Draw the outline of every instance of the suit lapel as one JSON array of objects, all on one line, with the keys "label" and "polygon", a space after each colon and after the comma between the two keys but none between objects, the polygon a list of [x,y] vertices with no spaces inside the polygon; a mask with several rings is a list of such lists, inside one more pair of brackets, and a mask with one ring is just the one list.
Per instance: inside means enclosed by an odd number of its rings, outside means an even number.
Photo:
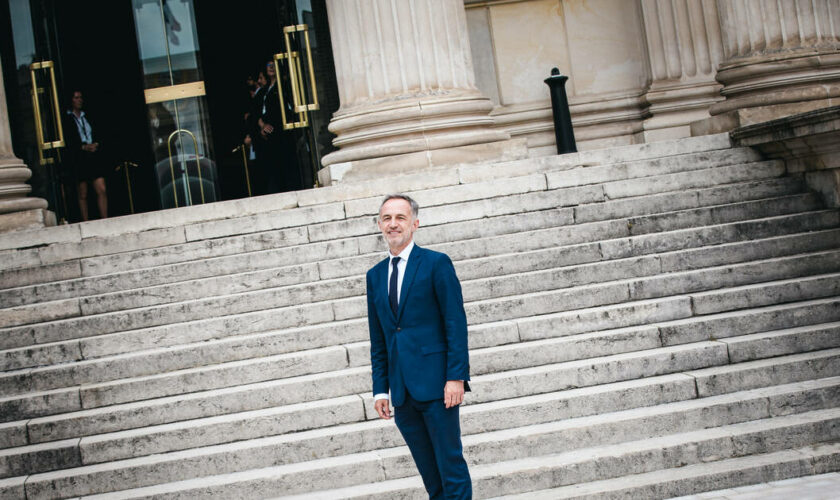
[{"label": "suit lapel", "polygon": [[399,320],[405,307],[406,299],[411,289],[411,285],[416,274],[417,270],[421,263],[422,257],[422,252],[420,248],[415,245],[408,259],[400,293],[398,310],[396,319]]},{"label": "suit lapel", "polygon": [[393,319],[396,319],[388,301],[388,269],[390,259],[386,258],[377,270],[377,274],[374,280],[378,285],[376,296],[378,297],[375,302],[381,313],[388,315]]}]

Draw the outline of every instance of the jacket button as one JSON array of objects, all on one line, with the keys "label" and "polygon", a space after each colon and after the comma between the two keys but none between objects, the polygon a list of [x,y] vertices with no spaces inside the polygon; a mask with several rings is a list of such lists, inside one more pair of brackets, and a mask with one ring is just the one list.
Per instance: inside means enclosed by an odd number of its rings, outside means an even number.
[{"label": "jacket button", "polygon": [[396,331],[401,331],[401,327],[398,327],[397,326]]}]

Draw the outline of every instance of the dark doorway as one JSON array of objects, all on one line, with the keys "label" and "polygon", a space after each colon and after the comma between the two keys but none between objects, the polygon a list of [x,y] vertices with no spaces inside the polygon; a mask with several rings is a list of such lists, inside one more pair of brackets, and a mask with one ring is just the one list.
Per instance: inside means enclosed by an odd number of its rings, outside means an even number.
[{"label": "dark doorway", "polygon": [[84,2],[69,2],[57,1],[53,3],[56,39],[56,55],[63,89],[62,106],[69,107],[69,93],[78,89],[84,93],[86,110],[95,120],[109,167],[106,179],[109,196],[109,215],[129,214],[128,186],[124,170],[126,161],[138,166],[129,168],[135,213],[158,209],[157,196],[153,195],[155,186],[150,170],[153,160],[150,152],[140,65],[131,7],[128,1],[96,0]]},{"label": "dark doorway", "polygon": [[[325,129],[332,115],[338,108],[338,98],[326,11],[325,0],[279,0],[271,2],[256,0],[240,0],[234,5],[223,2],[194,2],[210,113],[212,117],[213,134],[223,198],[238,198],[246,195],[242,155],[232,150],[240,145],[245,134],[244,114],[249,108],[249,95],[245,83],[248,76],[256,77],[277,52],[285,51],[284,26],[306,23],[312,28],[311,41],[318,79],[318,91],[321,109],[309,114],[310,125],[305,128],[282,131],[283,157],[281,168],[286,179],[285,189],[303,189],[312,187],[316,181],[314,172],[319,166],[321,157],[332,150],[332,136]],[[285,72],[281,67],[278,76],[288,101],[291,93]],[[253,172],[258,180],[260,172]]]}]

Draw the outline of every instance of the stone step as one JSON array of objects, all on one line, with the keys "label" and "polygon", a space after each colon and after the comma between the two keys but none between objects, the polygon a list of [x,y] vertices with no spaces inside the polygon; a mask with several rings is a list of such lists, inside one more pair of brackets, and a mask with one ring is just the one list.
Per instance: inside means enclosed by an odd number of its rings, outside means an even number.
[{"label": "stone step", "polygon": [[[278,414],[284,417],[290,413],[287,409],[281,408],[211,419],[207,423],[189,422],[166,426],[161,429],[142,429],[95,437],[88,441],[83,440],[81,446],[85,457],[93,457],[93,452],[87,451],[87,446],[114,447],[120,451],[109,451],[107,455],[95,461],[100,462],[129,458],[145,454],[159,453],[247,439],[282,433],[273,431],[264,433],[265,428],[258,425],[260,421],[277,418]],[[527,425],[548,421],[556,416],[555,410],[557,394],[534,398],[540,401],[541,413],[546,411],[550,404],[553,410],[549,413],[532,414],[536,410],[528,410],[529,418]],[[622,352],[622,348],[616,347],[600,351],[591,351],[563,356],[545,357],[535,360],[532,366],[548,362],[557,363],[565,358],[574,359],[607,355],[613,352]],[[496,361],[502,353],[497,351],[484,356],[476,355],[476,375],[480,375],[487,358]],[[492,429],[499,416],[482,417],[482,432]],[[836,337],[840,330],[836,324],[831,327],[824,326],[823,330],[829,331],[835,335],[834,342],[826,342],[826,347],[836,347],[840,342]],[[544,348],[553,348],[562,349],[564,342],[555,340],[553,345],[548,345],[544,342],[535,342],[531,349]],[[518,363],[508,355],[497,368],[512,369],[523,363]],[[506,400],[502,406],[508,408],[522,405],[529,397]],[[610,335],[600,334],[600,340],[622,340],[622,335],[626,332],[610,332]],[[315,421],[307,422],[307,428],[334,424],[335,412],[345,410],[339,407],[326,420],[328,424],[314,425]],[[840,405],[840,386],[832,388],[830,392],[836,393],[836,401],[832,400],[835,407]],[[364,414],[352,409],[347,413],[354,415],[353,420],[364,418]],[[342,398],[342,403],[348,405],[359,405],[359,400],[345,402],[346,398]],[[465,425],[464,434],[474,433],[472,425]],[[796,401],[808,401],[813,399],[813,395],[799,397]],[[465,416],[465,422],[471,422],[474,417],[471,406],[469,416]],[[526,425],[522,420],[517,418],[517,425]],[[257,426],[252,426],[251,419],[257,419]],[[180,436],[181,440],[173,442],[174,436]],[[588,338],[577,341],[582,343],[592,339]],[[803,338],[806,332],[796,332]],[[646,347],[637,345],[633,349],[641,349]],[[284,420],[280,425],[289,426]],[[651,342],[649,346],[656,346],[656,342]],[[521,409],[517,408],[516,413],[522,413]],[[227,432],[212,432],[225,429]],[[819,400],[823,401],[826,396],[821,396]],[[647,401],[648,406],[655,403]],[[566,340],[565,344],[572,344]]]},{"label": "stone step", "polygon": [[581,177],[581,172],[594,167],[633,162],[664,159],[672,161],[681,155],[709,152],[720,150],[732,150],[730,139],[723,134],[682,139],[675,141],[665,141],[645,144],[648,148],[641,145],[623,146],[552,156],[505,162],[488,165],[465,166],[459,168],[461,182],[472,182],[489,178],[496,179],[552,170],[568,170],[570,177],[576,178]]},{"label": "stone step", "polygon": [[[316,274],[324,280],[361,274],[381,258],[380,252],[341,258],[341,253],[328,256],[322,254],[323,249],[306,248],[286,249],[245,254],[238,260],[223,258],[197,262],[193,264],[122,273],[104,278],[84,278],[42,285],[36,285],[0,291],[0,299],[10,306],[22,306],[34,302],[59,301],[85,295],[100,295],[89,301],[67,301],[70,309],[87,314],[107,311],[130,300],[134,300],[138,307],[171,301],[176,297],[195,298],[203,290],[248,288],[255,289],[279,285]],[[465,258],[492,255],[492,251],[520,252],[591,240],[595,237],[616,237],[644,234],[635,223],[618,220],[567,226],[571,218],[549,213],[544,221],[545,229],[524,224],[524,220],[505,220],[511,227],[520,226],[530,234],[526,240],[517,234],[493,236],[491,230],[479,240],[469,239],[462,241],[459,235],[452,235],[456,242],[430,245],[435,249],[447,252],[456,262]],[[785,218],[774,221],[781,234],[790,231],[791,217],[801,219],[805,231],[831,224],[831,220],[839,218],[836,212],[816,212],[812,220],[799,213],[815,208],[818,202],[813,195],[798,195],[779,199],[747,202],[738,205],[748,218],[752,213],[760,213],[760,219],[776,215]],[[322,257],[326,260],[316,263],[301,263],[280,267],[272,267],[281,263],[273,259],[253,259],[266,254],[289,255],[294,249],[298,254],[307,254],[314,249],[314,258]],[[719,224],[714,209],[699,209],[691,215],[685,214],[681,219],[695,219],[697,225]],[[177,268],[181,270],[180,281],[166,281]],[[678,229],[663,222],[655,225],[661,230]],[[201,287],[193,287],[192,282],[205,278]],[[340,248],[348,247],[346,240],[337,244]],[[205,270],[193,273],[189,269],[198,267]],[[729,234],[735,238],[744,228]],[[670,220],[674,218],[671,213],[662,216]],[[660,236],[659,241],[672,241]],[[249,266],[241,267],[241,259]],[[645,218],[649,226],[653,219]],[[125,292],[113,292],[122,289],[130,290]],[[267,266],[265,271],[254,271]],[[203,276],[210,273],[214,279]]]},{"label": "stone step", "polygon": [[703,397],[730,392],[729,384],[735,384],[744,389],[759,387],[764,387],[778,380],[789,382],[806,380],[835,375],[820,375],[839,369],[836,365],[840,364],[840,349],[835,348],[808,353],[802,353],[744,362],[728,366],[720,366],[685,372],[696,378],[698,394]]},{"label": "stone step", "polygon": [[[660,334],[669,344],[680,338],[685,342],[728,337],[738,335],[840,320],[840,299],[834,298],[774,306],[733,314],[727,313],[685,320],[667,321],[691,315],[691,311],[687,297],[660,301],[644,301],[639,304],[624,304],[595,308],[589,311],[574,311],[536,318],[524,318],[514,323],[502,322],[488,328],[490,336],[500,336],[499,342],[515,342],[519,338],[526,340],[545,338],[550,335],[569,335],[604,328],[615,328],[659,320],[666,320],[658,326]],[[0,403],[11,419],[82,410],[79,388],[72,389],[30,394],[23,397],[6,398]],[[366,391],[370,375],[350,369],[347,376],[356,383],[356,392]],[[151,404],[161,406],[176,414],[181,412],[174,396],[172,401],[164,398]],[[224,389],[200,394],[194,397],[227,400],[228,395]],[[347,393],[341,388],[329,386],[330,377],[326,377],[327,385],[322,389],[328,397]],[[272,386],[285,387],[285,380],[253,385],[255,387]],[[364,322],[356,323],[358,335],[364,338],[366,332]],[[125,420],[120,416],[121,410],[115,410],[116,416],[110,416],[108,420]],[[245,387],[243,399],[250,403],[249,387]],[[367,359],[360,351],[351,349],[356,358]],[[94,414],[91,418],[96,425],[106,425]],[[93,406],[88,396],[83,407]],[[231,404],[225,403],[207,403],[206,406]],[[262,406],[251,406],[246,409],[262,408]],[[129,405],[129,412],[138,410]],[[190,399],[194,396],[187,394],[184,398]],[[307,331],[301,331],[302,336],[307,336]],[[703,332],[699,336],[692,332]]]},{"label": "stone step", "polygon": [[[528,180],[546,172],[543,188],[555,189],[622,181],[708,169],[712,168],[759,162],[762,158],[755,150],[740,148],[688,154],[672,157],[639,160],[623,163],[575,168],[571,170],[560,168],[534,172],[524,171],[516,172],[502,183],[494,178],[472,179],[469,185],[449,186],[411,192],[411,195],[423,208],[526,192],[516,185],[525,185]],[[347,217],[377,214],[382,196],[378,194],[370,197],[345,201],[345,209]]]},{"label": "stone step", "polygon": [[[634,498],[661,499],[752,485],[795,478],[808,480],[808,476],[823,474],[838,470],[837,461],[840,457],[840,443],[833,443],[714,461],[585,483],[495,498],[513,500],[592,500],[608,498]],[[795,498],[796,489],[785,490],[774,488],[763,491],[763,498]],[[797,498],[816,500],[821,498],[827,500],[831,497],[805,495]],[[736,498],[749,498],[740,493]],[[726,498],[721,495],[708,498]],[[334,498],[355,498],[335,496]]]},{"label": "stone step", "polygon": [[[784,457],[789,463],[784,466],[788,474],[801,475],[833,470],[840,455],[840,445],[833,443],[821,443],[820,431],[825,425],[819,422],[794,423],[797,418],[785,417],[787,428],[773,428],[773,419],[737,424],[709,431],[690,432],[649,440],[596,447],[578,452],[569,452],[481,465],[471,467],[474,498],[532,498],[522,492],[548,488],[558,491],[564,486],[573,491],[576,486],[608,478],[618,478],[661,471],[668,477],[668,472],[686,470],[690,467],[732,459],[763,456]],[[296,495],[277,496],[269,491],[273,473],[280,472],[283,467],[252,472],[249,477],[242,477],[239,485],[258,496],[289,499],[424,498],[420,477],[400,479],[399,471],[386,470],[378,476],[384,479],[377,482]],[[236,475],[231,474],[224,477],[206,478],[203,485],[198,481],[189,481],[142,490],[120,492],[120,498],[152,498],[160,500],[177,497],[180,492],[198,493],[207,498],[223,498],[218,495]],[[787,430],[794,432],[789,445],[776,437]],[[605,494],[594,498],[661,498],[657,496],[612,496]],[[809,416],[814,419],[829,415],[833,411],[827,410]],[[534,496],[534,498],[563,498],[550,496]],[[107,494],[98,498],[116,498]],[[298,487],[295,491],[307,491]]]},{"label": "stone step", "polygon": [[[200,242],[206,238],[201,234],[194,234],[196,225],[177,226],[134,232],[125,229],[117,236],[91,237],[71,242],[65,242],[25,249],[7,250],[0,252],[0,257],[16,252],[21,259],[29,255],[35,255],[29,259],[41,264],[52,264],[64,261],[80,259],[84,260],[117,253],[132,254],[140,250],[147,250],[154,253],[154,248],[183,245],[199,253],[213,242]],[[222,224],[227,221],[236,220],[241,224],[241,230],[232,234],[242,234],[255,232],[248,223],[255,217],[272,218],[273,222],[269,230],[289,230],[277,232],[280,244],[288,240],[301,242],[306,240],[306,226],[331,221],[340,220],[345,217],[343,203],[333,203],[324,205],[300,208],[280,208],[253,215],[209,223],[199,223],[198,228],[205,224]],[[118,223],[123,218],[114,218],[113,223]]]},{"label": "stone step", "polygon": [[[331,374],[300,377],[157,400],[77,412],[9,424],[5,442],[25,445],[27,434],[36,442],[138,427],[144,427],[178,421],[291,404],[365,391],[369,385],[369,368],[355,368]],[[722,364],[728,361],[725,347],[717,342],[702,345],[660,349],[609,356],[594,360],[585,360],[523,369],[477,377],[473,381],[474,391],[468,400],[468,404],[517,398],[529,393],[540,393],[595,386],[676,372],[700,364]],[[792,381],[815,379],[840,375],[840,349],[776,358],[773,362],[785,369],[773,374],[772,364],[743,363],[732,367],[727,376],[732,379],[723,392],[765,386],[770,383],[783,384]],[[704,388],[714,382],[718,374],[712,370],[701,371],[692,374]],[[746,374],[743,386],[738,376],[741,370]],[[368,419],[374,413],[368,408]],[[190,427],[190,423],[176,425]],[[769,377],[762,373],[770,370]],[[142,429],[133,433],[143,434]],[[500,386],[505,389],[493,391]]]},{"label": "stone step", "polygon": [[[216,387],[248,381],[264,380],[279,376],[276,370],[261,367],[291,363],[298,369],[308,369],[301,365],[303,359],[310,359],[310,370],[336,369],[367,364],[367,346],[357,342],[366,338],[366,324],[359,320],[341,329],[353,333],[346,340],[354,342],[339,348],[316,349],[312,352],[283,354],[256,360],[247,359],[220,364],[165,373],[169,370],[178,370],[181,356],[174,357],[169,349],[131,355],[120,355],[114,358],[4,374],[4,392],[47,391],[43,394],[38,393],[4,399],[5,406],[12,408],[26,407],[26,401],[57,397],[56,391],[49,391],[56,386],[93,383],[96,376],[107,378],[132,377],[126,379],[86,386],[82,390],[88,407],[129,401],[140,393],[145,398],[166,395],[156,391],[201,390],[210,388],[201,384],[214,383]],[[730,337],[734,335],[802,325],[802,310],[807,311],[813,323],[837,321],[837,299],[827,300],[760,309],[737,315],[727,314],[673,321],[655,325],[657,334],[670,344],[686,332],[701,331],[704,336],[689,341]],[[568,332],[569,317],[577,323],[581,323],[581,311],[524,319],[514,323],[504,321],[472,331],[473,346],[489,346],[524,340],[538,340],[549,336],[585,332],[580,328]],[[619,310],[627,309],[648,320],[681,318],[692,314],[687,300],[666,301],[662,304],[672,304],[651,318],[651,307],[641,303],[640,311],[631,311],[636,306],[613,308]],[[828,275],[808,279],[788,286],[789,293],[811,290],[818,295],[823,288],[837,287],[837,276]],[[223,352],[223,345],[203,345],[196,350],[197,358],[201,363],[201,353]],[[253,338],[252,355],[268,355],[261,347],[267,334]],[[311,339],[314,328],[294,332],[291,339],[304,338]],[[286,353],[293,348],[279,331],[276,341]],[[323,344],[328,344],[333,326],[327,324],[319,334],[326,336]],[[77,404],[70,394],[78,391],[76,387],[65,392],[67,398]],[[633,317],[622,311],[631,320],[611,327],[633,324]],[[779,284],[770,282],[767,286],[779,290]],[[765,292],[757,287],[753,293],[760,295]],[[594,327],[608,327],[603,320]],[[325,359],[332,359],[334,364],[326,364]]]},{"label": "stone step", "polygon": [[[114,459],[200,447],[306,430],[352,422],[377,419],[372,409],[363,408],[361,396],[347,396],[318,402],[299,404],[148,427],[97,435],[86,441],[86,445],[101,450],[110,449],[106,452]],[[558,415],[570,418],[691,399],[695,394],[692,378],[682,375],[664,376],[534,396],[529,396],[465,407],[462,414],[465,422],[464,432],[473,433],[497,430],[508,424],[498,417],[499,413],[515,408],[522,417],[517,419],[518,425],[542,423],[558,419]],[[313,417],[292,420],[308,413]],[[20,445],[22,449],[31,447]]]},{"label": "stone step", "polygon": [[[112,276],[90,276],[84,261],[74,264],[77,273],[87,277],[67,280],[62,274],[63,282],[32,285],[27,278],[28,268],[4,273],[4,281],[25,291],[24,296],[54,299],[141,287],[212,276],[320,261],[321,272],[330,266],[328,260],[383,251],[384,247],[379,236],[372,234],[375,225],[365,218],[365,237],[317,242],[295,247],[273,248],[274,235],[265,233],[247,236],[257,241],[244,245],[236,241],[230,250],[223,243],[231,239],[213,240],[202,244],[221,251],[207,254],[176,246],[156,249],[149,255],[143,252],[123,254],[112,270]],[[694,192],[655,196],[640,208],[645,213],[673,210],[686,210],[711,205],[748,203],[741,205],[748,213],[753,206],[757,217],[807,210],[796,203],[796,196],[789,200],[747,202],[802,192],[802,180],[791,178],[777,178],[729,186],[705,189]],[[517,213],[484,218],[480,226],[469,220],[434,226],[427,226],[417,235],[421,244],[428,245],[510,234],[574,224],[574,208],[551,208],[529,212],[526,206]],[[721,209],[707,208],[698,212],[694,219],[714,221],[728,215],[729,220],[736,220],[733,213],[721,213]],[[640,206],[637,200],[615,209],[633,215],[633,206]],[[34,268],[35,283],[42,281],[43,273]],[[174,255],[175,263],[165,264],[169,257],[161,258],[162,253]],[[820,201],[811,194],[809,201],[816,206]],[[635,228],[632,234],[644,233],[642,226]],[[631,234],[630,228],[623,225],[623,235]],[[11,290],[12,299],[17,300],[18,290]],[[153,271],[143,267],[156,266]]]},{"label": "stone step", "polygon": [[[591,424],[572,420],[464,436],[465,455],[471,466],[476,497],[522,492],[524,484],[536,489],[638,473],[751,454],[775,452],[835,439],[839,436],[840,409],[832,408],[799,414],[745,421],[711,428],[701,412],[691,418],[669,418],[665,426],[640,416],[640,434],[648,436],[653,428],[663,433],[658,437],[626,442],[608,432],[589,432]],[[139,467],[146,466],[144,472],[133,475],[133,481],[122,480],[121,485],[130,487],[131,482],[145,481],[146,488],[118,492],[110,497],[131,498],[229,498],[246,492],[249,497],[258,498],[321,491],[322,498],[342,498],[341,493],[333,488],[354,486],[347,493],[358,494],[362,489],[391,497],[418,494],[422,489],[406,447],[397,447],[373,452],[360,451],[352,455],[324,458],[300,463],[266,466],[269,462],[263,461],[260,469],[224,472],[223,465],[215,476],[203,469],[204,477],[184,480],[184,474],[177,475],[178,482],[157,485],[173,476],[171,469],[138,463]],[[114,483],[106,479],[117,472],[95,466],[32,475],[26,482],[27,498],[56,498],[54,492],[73,495],[110,492]],[[376,482],[412,477],[406,482],[371,485]],[[615,444],[596,444],[609,436],[619,441]],[[376,428],[372,440],[379,443],[383,431]],[[606,428],[619,428],[626,422],[606,423]],[[558,453],[579,443],[583,448]],[[285,458],[276,453],[270,456],[275,461]],[[573,429],[575,424],[580,426],[579,436]],[[691,422],[703,429],[691,428]],[[636,433],[627,430],[628,438]]]},{"label": "stone step", "polygon": [[[531,293],[534,285],[544,289],[546,283],[575,287],[617,279],[622,280],[634,275],[655,274],[650,280],[657,280],[656,272],[680,270],[678,266],[667,264],[675,261],[682,267],[690,269],[694,266],[720,264],[721,260],[738,260],[737,255],[733,258],[733,249],[746,245],[750,250],[749,258],[783,254],[785,246],[797,251],[805,248],[799,240],[800,245],[786,243],[793,235],[743,244],[724,245],[691,251],[690,258],[668,259],[669,254],[614,261],[619,267],[607,267],[600,270],[593,265],[576,266],[571,268],[528,273],[514,278],[513,282],[497,278],[464,282],[464,293],[468,300],[483,299],[483,290],[492,290],[499,295]],[[176,364],[161,365],[161,361],[171,360],[172,350],[160,351],[149,353],[157,358],[140,358],[136,355],[125,354],[100,360],[91,360],[32,370],[25,369],[8,372],[0,376],[0,395],[30,391],[43,391],[66,385],[93,383],[111,379],[141,375],[194,366],[187,363],[188,359],[181,356],[174,358]],[[833,252],[820,252],[810,256],[798,255],[790,259],[774,259],[772,280],[784,272],[801,277],[803,269],[807,275],[816,267],[817,272],[825,271],[824,267],[834,265]],[[785,290],[784,283],[775,286],[779,291],[795,298],[810,290],[809,295],[838,288],[836,276],[824,276],[819,280],[808,279]],[[706,284],[698,283],[694,278],[700,271],[664,275],[691,280],[694,287],[707,286],[721,269],[702,269]],[[12,363],[16,361],[14,354],[20,354],[20,364],[33,357],[33,348],[6,351],[5,361]],[[820,233],[809,233],[804,235],[805,240],[832,244],[835,238],[829,233],[827,238]],[[349,343],[365,338],[363,325],[356,324],[353,330],[355,337],[345,338]],[[737,272],[738,266],[724,269],[730,281]],[[229,366],[242,377],[241,361]],[[280,341],[279,345],[286,352],[295,347]],[[749,263],[745,273],[751,275],[758,271],[749,271],[757,264]],[[613,289],[613,284],[596,285],[600,289]],[[56,345],[47,345],[43,354],[47,355]],[[199,357],[197,363],[206,364],[210,361]],[[232,360],[243,355],[233,351]],[[256,340],[263,341],[266,336],[257,336]],[[636,287],[640,281],[630,283]],[[262,350],[261,355],[271,354]],[[678,258],[682,252],[675,252]]]},{"label": "stone step", "polygon": [[[464,293],[467,301],[507,294],[540,290],[541,278],[577,284],[620,278],[650,274],[651,270],[671,271],[694,267],[699,263],[706,266],[801,251],[834,248],[838,232],[824,231],[812,234],[783,236],[761,242],[739,243],[627,260],[605,261],[552,271],[546,270],[515,276],[514,272],[524,269],[537,269],[564,263],[551,261],[560,254],[575,255],[577,262],[621,256],[613,254],[626,250],[626,241],[607,241],[585,247],[560,248],[537,256],[538,261],[533,266],[530,253],[501,255],[472,266],[472,274],[483,273],[476,277],[491,275],[495,278],[465,282]],[[354,277],[245,292],[208,298],[134,309],[122,309],[117,312],[1,330],[8,339],[30,336],[52,338],[60,335],[49,331],[73,329],[84,332],[89,336],[114,332],[116,327],[126,330],[209,317],[220,311],[230,314],[241,313],[360,295],[364,293],[363,277]],[[0,311],[0,323],[26,322],[46,307],[31,305]],[[94,296],[81,302],[99,303]],[[616,253],[609,250],[611,244],[620,247]],[[130,293],[126,300],[131,301],[136,296]],[[459,268],[472,264],[465,260]],[[148,292],[157,298],[157,290]],[[115,305],[128,305],[119,300]],[[28,355],[29,351],[21,351],[21,355]],[[523,288],[532,284],[532,290]]]},{"label": "stone step", "polygon": [[[742,333],[751,333],[840,321],[840,298],[814,300],[741,312],[736,315],[728,314],[713,315],[682,320],[692,316],[691,296],[684,296],[626,303],[475,326],[470,328],[470,344],[473,349],[601,331],[626,329],[633,326],[650,324],[657,328],[660,335],[667,340],[663,332],[673,332],[678,329],[702,331],[705,336],[696,340],[705,340],[730,337]],[[271,332],[247,338],[235,337],[219,343],[199,343],[174,352],[168,349],[119,356],[113,360],[103,360],[106,369],[115,361],[126,359],[131,360],[118,373],[128,374],[127,367],[150,366],[149,373],[160,373],[181,368],[177,360],[193,352],[196,359],[225,358],[223,353],[228,350],[244,352],[243,358],[265,356],[272,345],[278,345],[278,352],[290,352],[293,347],[315,349],[336,342],[333,331],[337,330],[347,335],[345,339],[350,366],[363,367],[370,363],[366,343],[361,341],[367,339],[367,324],[363,318],[354,321],[314,328],[305,328],[287,332]],[[107,423],[118,422],[127,427],[137,426],[131,418],[127,420],[122,410],[117,409]],[[812,290],[816,294],[820,293],[823,276],[813,279],[814,286],[788,285],[793,290]],[[101,419],[91,414],[92,422],[102,426],[107,426]],[[59,431],[44,431],[51,436],[67,436]],[[37,426],[49,428],[49,417]],[[764,293],[761,288],[755,288],[754,294],[760,295]],[[768,282],[767,287],[778,288],[775,282]],[[36,401],[44,396],[36,394],[31,398]],[[207,407],[221,404],[208,402]],[[733,302],[733,308],[739,308],[738,302]],[[75,427],[87,427],[82,422]],[[160,403],[168,408],[166,400]]]},{"label": "stone step", "polygon": [[[733,184],[745,184],[779,177],[784,174],[784,165],[777,161],[771,161],[718,168],[707,171],[692,172],[669,184],[660,186],[662,191],[653,190],[644,196],[628,197],[612,200],[608,197],[603,184],[591,185],[534,192],[497,198],[490,198],[451,205],[433,207],[421,211],[420,224],[426,226],[434,226],[457,221],[478,220],[490,217],[567,207],[573,207],[577,223],[635,215],[656,213],[679,209],[667,207],[695,208],[705,201],[712,201],[714,196],[724,196],[727,189],[731,191]],[[309,228],[310,240],[331,240],[377,234],[370,214],[359,217],[325,223]],[[422,231],[417,233],[418,242],[424,243]],[[744,199],[742,193],[731,201]],[[655,185],[650,178],[640,180]],[[715,203],[705,202],[706,207]]]},{"label": "stone step", "polygon": [[[690,387],[685,387],[688,378],[671,376],[669,382],[679,383],[682,400],[666,400],[655,407],[656,401],[635,399],[636,404],[644,402],[646,408],[613,403],[602,411],[611,413],[593,416],[589,408],[569,422],[574,433],[581,433],[581,426],[594,428],[586,431],[613,436],[607,440],[648,437],[645,421],[654,419],[660,422],[657,432],[662,432],[665,422],[678,421],[693,428],[698,425],[697,414],[703,413],[706,426],[712,427],[742,421],[827,408],[840,405],[840,378],[823,379],[696,400]],[[287,432],[291,410],[270,410],[207,422],[202,436],[190,421],[181,425],[100,435],[80,440],[69,440],[5,450],[0,455],[0,476],[89,465],[245,439],[255,439]],[[520,398],[503,402],[472,406],[464,410],[462,427],[464,435],[469,435],[539,424],[556,426],[556,408],[571,397],[580,398],[580,394],[555,393],[538,397]],[[295,412],[331,409],[331,414],[310,422],[303,430],[331,425],[335,428],[275,438],[285,442],[287,448],[304,446],[314,449],[312,455],[292,452],[296,456],[317,458],[323,454],[315,440],[343,441],[371,432],[367,425],[337,425],[364,418],[359,397],[348,397],[335,401],[299,406]],[[373,425],[375,433],[392,433],[382,438],[385,446],[400,445],[400,439],[391,425],[377,421]],[[565,440],[571,448],[582,446],[582,442],[572,434]],[[218,434],[215,440],[205,431],[226,429],[234,434]],[[609,391],[626,390],[630,387],[652,387],[623,383]],[[347,411],[351,417],[335,415],[336,411]],[[504,418],[512,413],[519,416],[515,418]],[[187,437],[193,437],[193,442],[185,442]],[[183,431],[193,430],[192,436]],[[587,419],[577,418],[587,414]]]},{"label": "stone step", "polygon": [[[837,296],[779,304],[769,305],[746,310],[740,309],[745,303],[732,302],[735,310],[700,316],[673,320],[659,325],[664,345],[676,345],[709,340],[719,340],[737,336],[821,323],[828,323],[840,320],[840,301]],[[820,278],[816,275],[810,283],[815,284],[820,283]],[[766,284],[772,289],[778,282]],[[807,285],[809,281],[803,280],[803,284]],[[819,294],[820,290],[815,290],[814,294]]]},{"label": "stone step", "polygon": [[812,325],[739,336],[720,340],[728,346],[730,361],[734,363],[764,359],[788,354],[803,353],[832,348],[840,347],[840,322]]},{"label": "stone step", "polygon": [[[272,212],[250,216],[245,220],[234,219],[185,227],[188,243],[84,258],[78,255],[65,255],[61,248],[48,247],[30,250],[42,253],[53,252],[56,256],[39,256],[38,261],[42,264],[50,264],[72,258],[81,258],[81,275],[92,276],[175,263],[240,252],[242,241],[235,239],[233,245],[217,244],[215,238],[227,237],[231,234],[265,233],[288,228],[290,235],[282,232],[280,245],[308,242],[313,243],[344,238],[376,234],[375,226],[368,216],[344,219],[342,206],[330,205],[318,208],[325,214],[316,216],[306,228],[305,235],[302,227],[287,228],[289,224],[304,225],[300,217],[291,217],[291,222],[282,214]],[[614,206],[616,201],[604,203],[606,195],[602,184],[528,193],[462,203],[455,205],[432,207],[423,211],[422,223],[428,227],[467,220],[524,213],[535,210],[545,210],[589,203],[598,206]],[[769,179],[780,176],[784,169],[779,162],[762,162],[714,169],[703,176],[733,183]],[[692,180],[689,176],[679,185],[679,189],[701,188],[711,185],[706,181]],[[603,220],[590,207],[585,215],[590,220]],[[698,203],[696,194],[693,200],[683,200],[683,203]],[[266,243],[257,239],[256,245],[265,247]],[[676,185],[663,187],[677,189]],[[709,188],[714,192],[722,188]],[[684,193],[677,198],[685,199]],[[317,223],[326,220],[335,221]]]}]

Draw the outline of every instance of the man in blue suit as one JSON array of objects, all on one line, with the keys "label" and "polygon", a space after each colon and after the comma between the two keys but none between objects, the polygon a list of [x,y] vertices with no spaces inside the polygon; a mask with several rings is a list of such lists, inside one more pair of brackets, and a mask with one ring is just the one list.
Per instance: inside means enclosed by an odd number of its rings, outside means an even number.
[{"label": "man in blue suit", "polygon": [[471,480],[463,455],[460,432],[459,411],[469,379],[467,325],[460,285],[450,258],[444,254],[418,247],[413,243],[413,234],[419,226],[417,202],[405,195],[388,195],[380,207],[378,225],[389,247],[389,256],[367,272],[367,299],[370,336],[373,389],[376,411],[382,419],[390,419],[389,394],[395,409],[395,421],[410,450],[430,498],[469,499],[472,495]]}]

